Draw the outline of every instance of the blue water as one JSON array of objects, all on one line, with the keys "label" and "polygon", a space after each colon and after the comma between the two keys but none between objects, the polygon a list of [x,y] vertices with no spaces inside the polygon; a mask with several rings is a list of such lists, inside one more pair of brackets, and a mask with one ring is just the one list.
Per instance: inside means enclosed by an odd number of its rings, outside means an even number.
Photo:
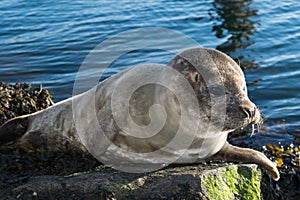
[{"label": "blue water", "polygon": [[[22,0],[0,0],[0,80],[8,83],[27,82],[34,84],[43,84],[53,96],[56,102],[71,96],[76,73],[87,55],[92,50],[99,44],[109,38],[124,31],[140,28],[151,27],[160,27],[175,30],[193,39],[203,46],[222,50],[239,61],[245,70],[250,98],[260,107],[270,129],[277,133],[266,140],[283,140],[287,137],[281,133],[282,128],[290,129],[299,133],[300,119],[300,20],[300,3],[296,0],[276,1],[262,0],[227,1],[215,0],[200,1],[144,0],[127,1],[59,0],[28,1]],[[164,51],[152,49],[147,51],[136,51],[121,57],[113,63],[113,67],[107,72],[108,76],[134,64],[146,62],[165,63],[171,59],[172,55]],[[179,42],[170,38],[164,45],[177,47]]]}]

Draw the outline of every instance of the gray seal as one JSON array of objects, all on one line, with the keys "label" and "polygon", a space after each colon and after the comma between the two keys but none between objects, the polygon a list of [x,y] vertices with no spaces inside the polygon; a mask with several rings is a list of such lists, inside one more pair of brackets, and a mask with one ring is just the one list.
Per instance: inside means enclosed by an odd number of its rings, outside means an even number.
[{"label": "gray seal", "polygon": [[[42,148],[52,151],[68,151],[73,150],[92,155],[101,161],[114,166],[121,163],[127,164],[140,162],[147,166],[159,163],[166,158],[177,158],[169,162],[180,163],[196,163],[202,160],[220,160],[232,162],[255,163],[267,170],[274,180],[279,180],[279,173],[275,164],[263,154],[252,149],[237,147],[229,144],[226,140],[230,132],[250,124],[258,124],[262,121],[259,109],[248,99],[245,77],[240,67],[228,56],[221,52],[216,50],[197,47],[186,50],[175,56],[166,66],[156,65],[137,66],[123,71],[105,80],[86,92],[60,102],[44,110],[28,115],[18,117],[8,121],[0,129],[0,152],[6,152],[19,148],[23,150]],[[121,88],[131,87],[146,79],[154,79],[153,81],[143,85],[130,94],[130,99],[123,99],[123,95],[127,96],[128,91]],[[192,89],[196,102],[188,95],[183,92]],[[146,126],[157,134],[147,135]],[[184,94],[184,106],[181,105],[180,94]],[[144,131],[130,131],[137,127],[142,127]],[[185,83],[178,81],[184,76]],[[128,102],[128,113],[124,108]],[[119,88],[118,93],[114,94],[115,88]],[[161,108],[156,105],[160,105],[164,108],[163,113]],[[180,137],[177,137],[178,131],[180,129]],[[114,105],[114,99],[119,100]],[[160,125],[151,126],[152,123]],[[186,82],[189,86],[185,87]],[[176,138],[176,142],[172,142]]]}]

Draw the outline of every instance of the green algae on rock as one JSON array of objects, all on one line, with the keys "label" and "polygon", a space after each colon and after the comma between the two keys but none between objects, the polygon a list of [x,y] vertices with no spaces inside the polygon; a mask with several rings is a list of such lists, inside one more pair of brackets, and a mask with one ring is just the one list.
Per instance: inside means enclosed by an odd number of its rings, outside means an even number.
[{"label": "green algae on rock", "polygon": [[232,165],[225,168],[219,168],[217,173],[215,170],[212,172],[208,170],[204,175],[202,181],[202,186],[206,192],[208,199],[216,199],[229,200],[234,199],[257,200],[261,199],[260,183],[261,177],[261,171],[257,169],[257,165]]}]

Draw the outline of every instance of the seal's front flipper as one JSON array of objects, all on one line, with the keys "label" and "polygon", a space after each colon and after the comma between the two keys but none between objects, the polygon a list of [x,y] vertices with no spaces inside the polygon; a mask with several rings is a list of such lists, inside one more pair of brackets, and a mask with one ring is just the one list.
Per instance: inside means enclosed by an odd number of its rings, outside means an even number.
[{"label": "seal's front flipper", "polygon": [[3,144],[13,141],[21,137],[26,133],[28,126],[28,117],[18,117],[8,121],[2,126],[0,128],[0,146]]},{"label": "seal's front flipper", "polygon": [[226,143],[220,151],[210,159],[217,160],[222,160],[232,162],[233,162],[253,163],[257,164],[263,168],[267,170],[267,171],[272,177],[275,181],[279,180],[280,176],[277,168],[275,164],[270,160],[262,153],[248,148],[242,148],[231,145],[227,142]]}]

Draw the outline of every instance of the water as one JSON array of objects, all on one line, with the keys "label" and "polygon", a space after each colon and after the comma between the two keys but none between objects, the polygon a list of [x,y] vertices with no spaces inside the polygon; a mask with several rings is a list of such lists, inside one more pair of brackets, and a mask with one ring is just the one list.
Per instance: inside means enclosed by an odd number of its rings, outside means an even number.
[{"label": "water", "polygon": [[[0,4],[0,80],[8,83],[27,82],[34,84],[43,84],[53,95],[55,102],[71,96],[73,86],[77,71],[89,52],[106,39],[124,31],[136,28],[153,27],[162,27],[178,31],[197,41],[202,46],[219,49],[230,55],[238,61],[245,70],[250,98],[259,106],[267,121],[270,136],[260,135],[264,143],[288,140],[293,133],[299,133],[300,121],[300,53],[299,49],[300,37],[300,5],[296,0],[278,1],[259,0],[252,1],[248,0],[228,2],[219,0],[211,1],[175,1],[171,0],[135,1],[121,1],[63,0],[59,1],[49,0],[40,1],[2,0]],[[160,50],[142,50],[132,52],[116,60],[108,72],[108,76],[134,64],[146,62],[166,63],[173,55]],[[178,46],[178,42],[171,39],[165,44]]]}]

